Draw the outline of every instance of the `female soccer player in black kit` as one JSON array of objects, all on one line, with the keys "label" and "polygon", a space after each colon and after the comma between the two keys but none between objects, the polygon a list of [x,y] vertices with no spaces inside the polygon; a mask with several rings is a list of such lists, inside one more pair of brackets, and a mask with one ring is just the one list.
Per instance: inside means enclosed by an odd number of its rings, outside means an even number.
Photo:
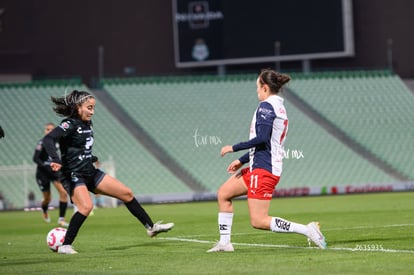
[{"label": "female soccer player in black kit", "polygon": [[[60,172],[53,172],[50,166],[51,159],[47,153],[43,146],[43,137],[37,144],[33,157],[33,161],[37,164],[36,175],[36,180],[41,191],[43,196],[43,199],[41,205],[45,222],[50,223],[51,220],[48,213],[48,207],[51,200],[51,192],[50,187],[52,182],[59,194],[59,214],[58,225],[66,227],[68,226],[64,219],[66,212],[68,201],[67,193],[63,187],[62,183],[60,181]],[[52,123],[46,123],[44,127],[44,135],[45,135],[52,131],[56,126]]]},{"label": "female soccer player in black kit", "polygon": [[[88,191],[97,194],[101,194],[111,196],[123,201],[130,212],[145,226],[148,236],[153,237],[159,233],[168,231],[174,227],[173,223],[162,224],[158,222],[154,224],[149,216],[136,199],[130,188],[126,186],[118,180],[106,174],[100,170],[94,167],[93,162],[98,159],[92,155],[92,148],[94,141],[94,137],[91,118],[93,117],[96,102],[94,96],[87,92],[74,90],[69,95],[57,98],[50,97],[55,106],[54,110],[58,115],[66,117],[54,130],[44,137],[44,145],[47,152],[52,158],[51,166],[53,171],[62,171],[64,185],[71,197],[72,202],[77,206],[78,210],[72,217],[69,224],[63,245],[58,248],[58,253],[63,254],[77,254],[72,245],[80,228],[90,213],[93,209],[93,203]],[[56,151],[55,142],[59,142],[62,159],[60,159]]]}]

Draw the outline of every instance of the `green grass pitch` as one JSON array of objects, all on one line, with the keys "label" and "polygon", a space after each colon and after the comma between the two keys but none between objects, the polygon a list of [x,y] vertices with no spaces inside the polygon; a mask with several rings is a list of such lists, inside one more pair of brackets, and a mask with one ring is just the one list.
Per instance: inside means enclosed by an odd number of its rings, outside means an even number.
[{"label": "green grass pitch", "polygon": [[[218,240],[217,217],[217,204],[213,202],[143,205],[155,221],[175,222],[176,226],[173,230],[152,239],[147,237],[144,228],[124,207],[96,210],[94,215],[87,219],[73,245],[80,254],[72,255],[61,255],[50,251],[46,244],[46,234],[55,224],[58,215],[57,210],[50,211],[54,222],[50,224],[43,223],[40,212],[26,212],[22,211],[0,212],[0,274],[220,274],[400,274],[412,274],[414,269],[414,192],[409,192],[317,197],[287,198],[272,199],[270,215],[282,217],[292,221],[307,223],[314,220],[319,221],[328,243],[328,250],[309,248],[305,236],[256,230],[250,227],[246,200],[238,200],[234,202],[235,210],[232,239],[235,249],[234,253],[205,253]],[[68,215],[72,214],[72,209],[68,209]]]}]

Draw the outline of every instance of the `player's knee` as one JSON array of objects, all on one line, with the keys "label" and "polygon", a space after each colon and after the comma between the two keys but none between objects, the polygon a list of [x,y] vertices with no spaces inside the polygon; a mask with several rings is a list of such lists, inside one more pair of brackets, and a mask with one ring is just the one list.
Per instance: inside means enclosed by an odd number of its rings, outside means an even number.
[{"label": "player's knee", "polygon": [[82,214],[86,216],[88,216],[91,212],[93,209],[93,204],[79,204],[78,206],[77,204],[78,211]]},{"label": "player's knee", "polygon": [[120,198],[123,202],[127,202],[131,201],[134,197],[134,195],[131,189],[126,187],[124,191],[123,192],[122,197]]},{"label": "player's knee", "polygon": [[222,189],[219,189],[216,194],[218,202],[219,201],[225,200],[224,199],[224,195],[222,191],[220,190]]},{"label": "player's knee", "polygon": [[68,197],[66,193],[64,194],[60,194],[59,199],[60,202],[68,202]]},{"label": "player's knee", "polygon": [[226,191],[225,193],[225,189],[224,191],[223,188],[219,188],[216,195],[217,195],[217,199],[220,203],[221,200],[223,202],[231,200],[228,195]]}]

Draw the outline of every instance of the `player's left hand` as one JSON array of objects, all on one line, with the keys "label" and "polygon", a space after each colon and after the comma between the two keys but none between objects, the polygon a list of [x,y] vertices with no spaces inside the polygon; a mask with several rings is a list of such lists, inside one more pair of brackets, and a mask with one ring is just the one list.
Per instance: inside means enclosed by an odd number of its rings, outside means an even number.
[{"label": "player's left hand", "polygon": [[242,164],[239,159],[235,160],[231,163],[230,164],[227,169],[227,171],[231,174],[235,173],[242,165]]}]

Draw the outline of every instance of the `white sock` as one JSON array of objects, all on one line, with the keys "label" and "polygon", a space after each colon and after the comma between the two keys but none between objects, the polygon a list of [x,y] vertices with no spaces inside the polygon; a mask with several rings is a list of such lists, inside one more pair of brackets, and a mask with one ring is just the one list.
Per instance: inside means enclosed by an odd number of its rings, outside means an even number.
[{"label": "white sock", "polygon": [[231,230],[233,218],[233,213],[219,212],[218,215],[218,224],[220,236],[220,243],[224,245],[230,243],[231,237]]},{"label": "white sock", "polygon": [[283,219],[279,217],[272,217],[270,227],[271,231],[276,232],[290,233],[292,232],[302,234],[306,236],[307,236],[308,230],[307,226],[302,224],[291,222],[287,220]]}]

